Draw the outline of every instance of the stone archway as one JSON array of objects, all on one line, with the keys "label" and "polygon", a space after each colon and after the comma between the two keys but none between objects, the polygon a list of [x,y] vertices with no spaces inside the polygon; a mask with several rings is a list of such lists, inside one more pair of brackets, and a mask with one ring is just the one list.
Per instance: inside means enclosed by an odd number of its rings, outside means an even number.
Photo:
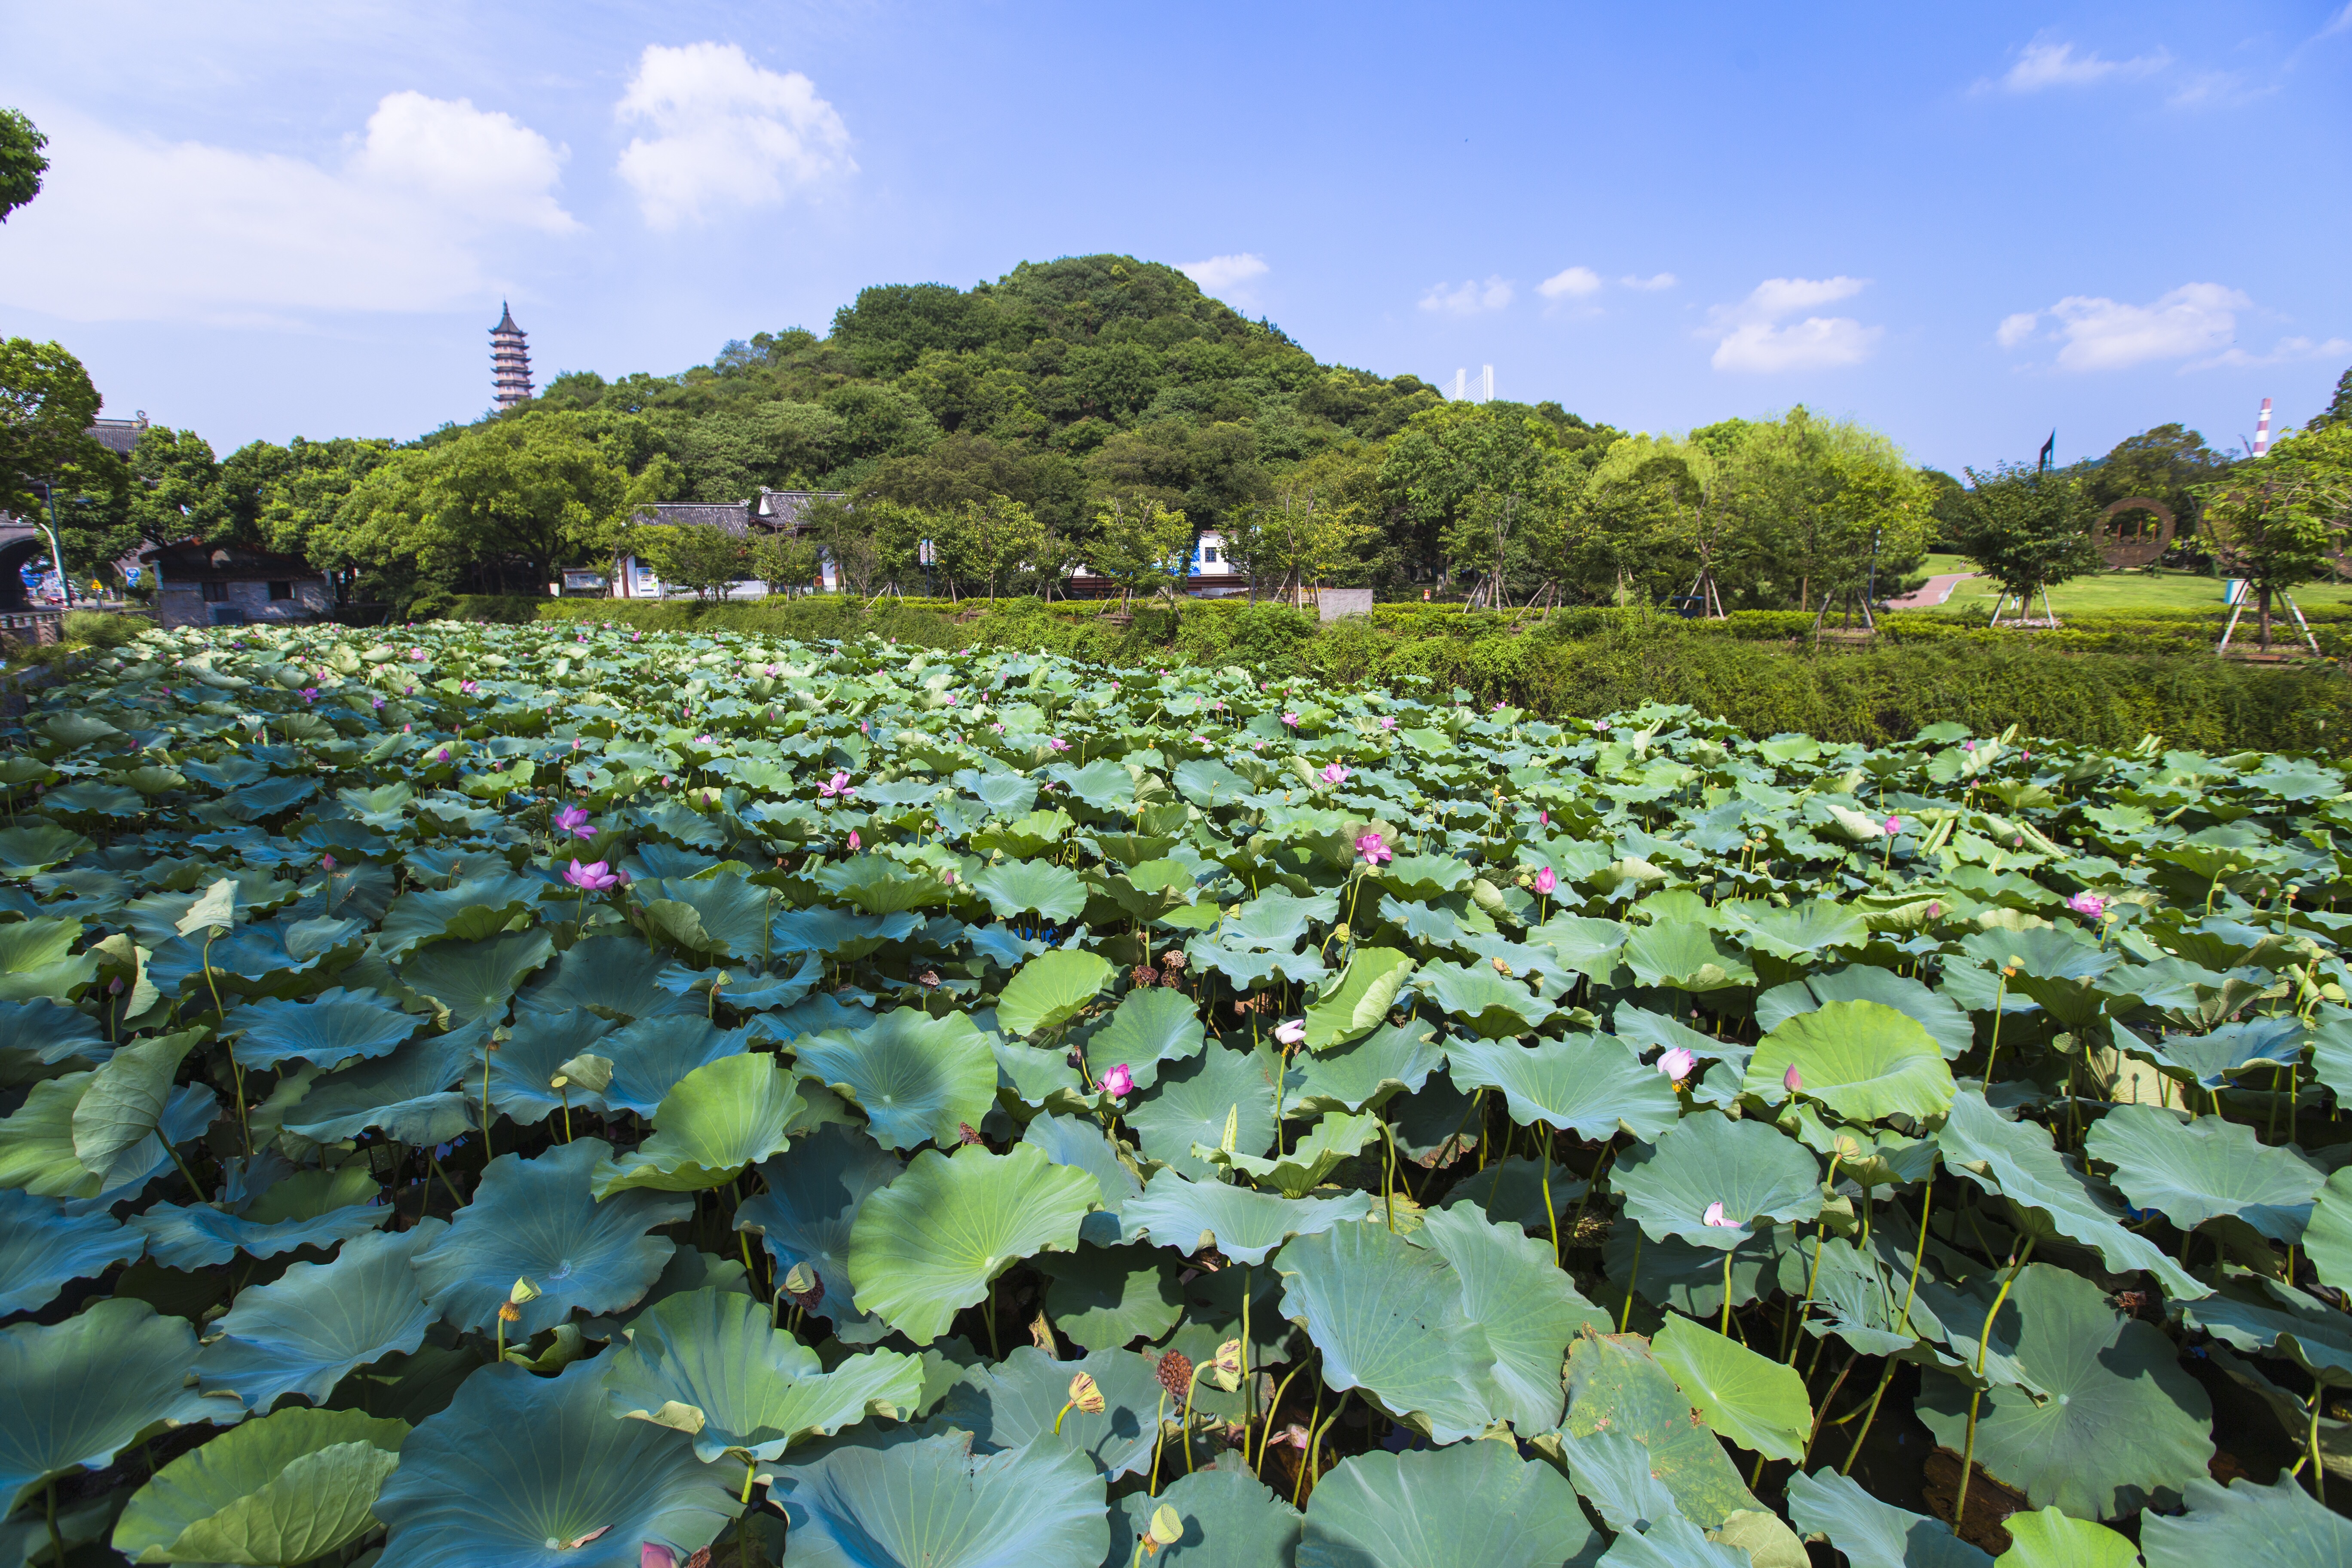
[{"label": "stone archway", "polygon": [[[2177,525],[2174,512],[2163,503],[2147,497],[2131,497],[2117,501],[2105,508],[2094,532],[2104,564],[2114,570],[2147,567],[2158,561],[2173,542]],[[2134,512],[2151,513],[2156,524],[2151,529],[2144,520],[2131,534],[2126,534],[2113,526],[2117,516]]]},{"label": "stone archway", "polygon": [[29,561],[38,560],[46,565],[47,553],[47,540],[37,534],[11,539],[0,538],[0,610],[19,611],[33,607],[19,571]]}]

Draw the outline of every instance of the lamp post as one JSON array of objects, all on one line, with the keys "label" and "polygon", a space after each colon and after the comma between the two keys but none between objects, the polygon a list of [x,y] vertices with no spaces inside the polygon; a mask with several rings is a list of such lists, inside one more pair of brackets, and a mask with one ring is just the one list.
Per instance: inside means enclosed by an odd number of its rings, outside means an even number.
[{"label": "lamp post", "polygon": [[51,545],[53,567],[57,573],[66,606],[70,607],[74,600],[72,583],[65,569],[57,531],[53,488],[47,480],[36,480],[43,490],[49,520],[45,529]]}]

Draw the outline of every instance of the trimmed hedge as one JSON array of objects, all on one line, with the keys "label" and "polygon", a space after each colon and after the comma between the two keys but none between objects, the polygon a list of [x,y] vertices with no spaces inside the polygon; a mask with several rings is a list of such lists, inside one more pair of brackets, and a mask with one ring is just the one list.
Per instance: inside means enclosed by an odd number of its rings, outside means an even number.
[{"label": "trimmed hedge", "polygon": [[457,616],[481,621],[582,620],[664,630],[757,632],[807,640],[875,635],[920,646],[1021,647],[1129,666],[1234,664],[1336,681],[1427,686],[1480,704],[1506,703],[1549,715],[1596,716],[1655,701],[1688,703],[1759,735],[1798,731],[1827,739],[1885,742],[1948,719],[1988,733],[2015,723],[2030,735],[2124,747],[2152,732],[2169,744],[2211,751],[2334,752],[2352,727],[2352,685],[2328,662],[2256,667],[2215,658],[2200,618],[2158,613],[2120,618],[2113,628],[2082,616],[2059,634],[1991,629],[1940,616],[1890,616],[1878,640],[1859,646],[1790,637],[1789,625],[1810,633],[1810,615],[1752,612],[1711,624],[1633,612],[1582,609],[1536,619],[1423,605],[1391,606],[1328,625],[1277,604],[1190,603],[1180,612],[1147,607],[1122,620],[1107,603],[888,601],[865,612],[853,598],[828,596],[730,604],[508,598],[463,598]]}]

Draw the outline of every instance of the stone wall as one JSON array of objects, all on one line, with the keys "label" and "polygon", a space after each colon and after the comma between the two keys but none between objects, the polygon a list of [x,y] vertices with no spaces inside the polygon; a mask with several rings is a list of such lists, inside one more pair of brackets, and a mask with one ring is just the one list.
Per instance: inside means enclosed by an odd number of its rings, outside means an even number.
[{"label": "stone wall", "polygon": [[230,580],[222,584],[226,597],[206,601],[201,583],[167,581],[159,586],[156,602],[159,622],[165,629],[221,624],[213,613],[221,610],[242,611],[244,624],[294,624],[319,620],[327,615],[331,603],[326,583],[317,578],[292,578],[292,598],[271,599],[268,580]]}]

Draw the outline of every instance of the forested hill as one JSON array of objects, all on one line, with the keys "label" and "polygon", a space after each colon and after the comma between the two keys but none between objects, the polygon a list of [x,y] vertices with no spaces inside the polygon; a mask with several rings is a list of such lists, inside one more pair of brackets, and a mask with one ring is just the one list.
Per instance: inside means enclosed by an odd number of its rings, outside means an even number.
[{"label": "forested hill", "polygon": [[1054,524],[1077,528],[1090,490],[1143,486],[1164,493],[1202,525],[1268,493],[1268,473],[1351,441],[1379,441],[1443,399],[1412,374],[1390,378],[1320,363],[1270,323],[1247,320],[1169,266],[1112,255],[1023,264],[1000,280],[962,290],[938,284],[870,286],[837,312],[826,337],[794,329],[729,343],[713,362],[673,375],[635,374],[611,383],[589,372],[560,374],[530,408],[619,411],[647,419],[684,472],[682,499],[735,500],[761,487],[872,490],[913,504],[944,506],[1000,492],[1025,501]]}]

